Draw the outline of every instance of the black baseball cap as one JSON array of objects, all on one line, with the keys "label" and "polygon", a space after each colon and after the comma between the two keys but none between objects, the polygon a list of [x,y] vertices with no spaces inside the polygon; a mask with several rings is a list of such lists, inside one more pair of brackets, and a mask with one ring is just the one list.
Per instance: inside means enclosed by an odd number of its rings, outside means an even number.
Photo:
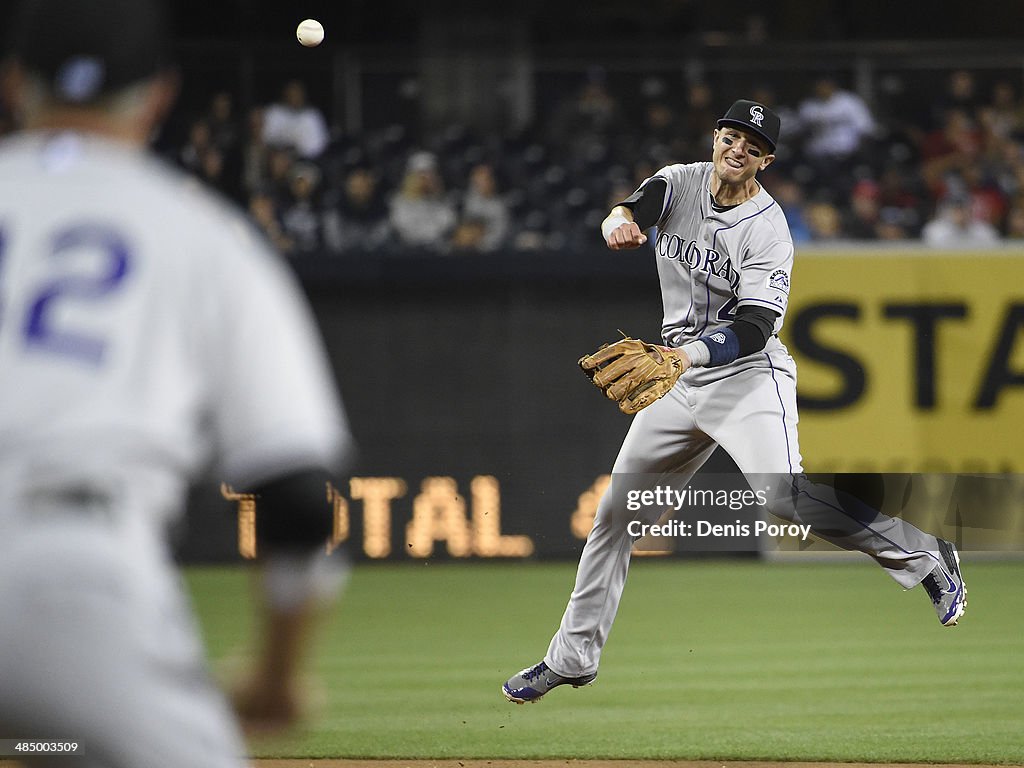
[{"label": "black baseball cap", "polygon": [[166,10],[163,0],[23,0],[12,28],[9,48],[10,56],[26,70],[42,77],[50,87],[55,98],[69,103],[89,103],[120,88],[153,75],[170,65]]},{"label": "black baseball cap", "polygon": [[750,132],[758,136],[768,144],[770,153],[774,152],[778,139],[781,121],[777,114],[765,105],[749,100],[737,100],[717,123],[717,127],[730,126]]}]

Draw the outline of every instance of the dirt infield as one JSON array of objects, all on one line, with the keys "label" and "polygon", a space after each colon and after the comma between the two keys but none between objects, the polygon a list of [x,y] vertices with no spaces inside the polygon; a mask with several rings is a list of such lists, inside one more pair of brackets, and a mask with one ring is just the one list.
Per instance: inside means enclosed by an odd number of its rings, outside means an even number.
[{"label": "dirt infield", "polygon": [[[893,765],[899,768],[996,768],[996,766],[951,764],[871,763],[770,762],[766,761],[733,761],[623,760],[418,760],[323,759],[262,759],[253,761],[253,768],[879,768],[885,765]],[[0,758],[0,768],[20,768],[21,763]],[[69,768],[74,765],[73,759],[68,761]]]},{"label": "dirt infield", "polygon": [[[715,761],[643,760],[404,760],[300,759],[268,759],[254,761],[254,768],[498,768],[880,768],[884,763],[829,763],[807,762]],[[894,764],[900,768],[969,768],[957,764],[918,764],[902,763]],[[974,765],[970,768],[994,768],[994,767]]]}]

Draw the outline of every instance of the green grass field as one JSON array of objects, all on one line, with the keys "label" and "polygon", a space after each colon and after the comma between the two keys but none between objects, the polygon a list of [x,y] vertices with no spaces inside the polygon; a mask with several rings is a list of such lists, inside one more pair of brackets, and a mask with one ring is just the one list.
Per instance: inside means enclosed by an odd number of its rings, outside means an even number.
[{"label": "green grass field", "polygon": [[[287,740],[257,746],[257,756],[443,758],[684,758],[843,761],[1024,763],[1024,562],[972,563],[968,554],[964,568],[971,594],[967,615],[959,628],[941,628],[922,589],[904,592],[867,560],[851,563],[668,562],[637,559],[595,685],[582,689],[560,688],[535,705],[517,706],[506,702],[498,690],[505,678],[542,657],[571,589],[576,564],[376,564],[357,567],[335,618],[320,636],[314,669],[326,682],[326,702],[316,722]],[[187,573],[214,664],[247,649],[251,584],[244,569],[194,568]]]}]

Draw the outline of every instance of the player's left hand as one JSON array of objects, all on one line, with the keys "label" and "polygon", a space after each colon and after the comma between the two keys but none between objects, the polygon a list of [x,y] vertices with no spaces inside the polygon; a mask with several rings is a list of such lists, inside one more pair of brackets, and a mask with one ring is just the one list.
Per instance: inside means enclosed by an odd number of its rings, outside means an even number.
[{"label": "player's left hand", "polygon": [[594,353],[580,358],[578,364],[595,385],[609,398],[617,402],[621,411],[631,416],[667,394],[691,363],[684,353],[671,348],[650,344],[641,340],[627,337],[613,343],[604,345]]},{"label": "player's left hand", "polygon": [[683,367],[681,372],[684,372],[691,367],[691,362],[689,358],[683,350],[679,348],[674,348],[663,345],[656,345],[658,349],[662,350],[667,355],[673,355],[678,357]]}]

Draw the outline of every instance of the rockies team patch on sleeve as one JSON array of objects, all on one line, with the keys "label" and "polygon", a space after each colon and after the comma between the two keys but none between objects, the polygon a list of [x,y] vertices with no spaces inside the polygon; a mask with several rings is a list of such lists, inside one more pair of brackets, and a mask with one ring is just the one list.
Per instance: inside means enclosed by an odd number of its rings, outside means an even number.
[{"label": "rockies team patch on sleeve", "polygon": [[788,273],[783,269],[777,269],[770,274],[766,282],[768,289],[777,290],[788,294],[790,286],[790,281]]}]

